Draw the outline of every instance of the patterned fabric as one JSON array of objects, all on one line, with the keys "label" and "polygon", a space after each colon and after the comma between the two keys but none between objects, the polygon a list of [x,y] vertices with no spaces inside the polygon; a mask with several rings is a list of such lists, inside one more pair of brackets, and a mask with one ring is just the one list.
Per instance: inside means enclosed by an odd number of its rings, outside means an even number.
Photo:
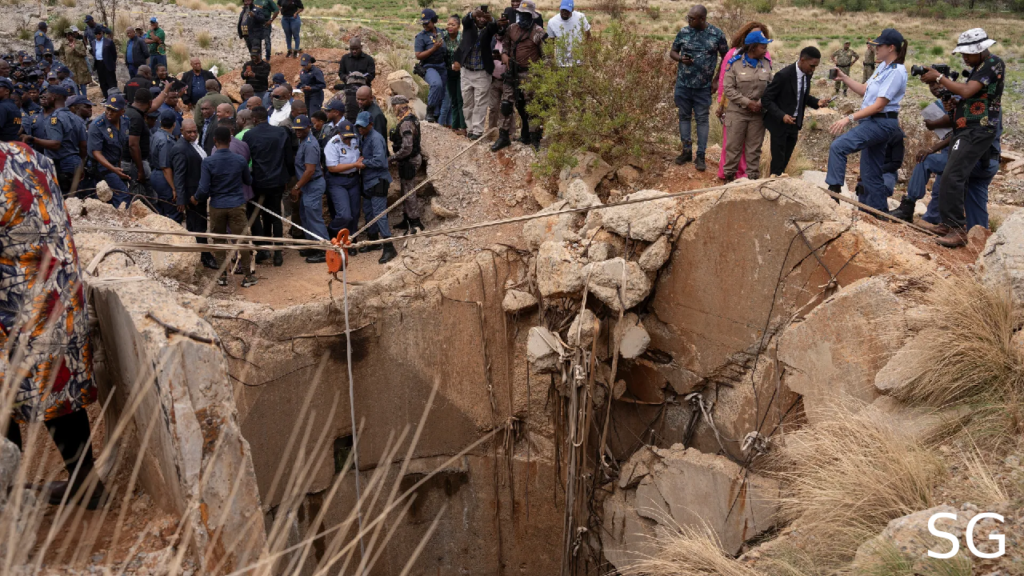
[{"label": "patterned fabric", "polygon": [[855,51],[851,49],[838,49],[831,55],[837,66],[841,66],[846,67],[851,66],[855,59],[858,57]]},{"label": "patterned fabric", "polygon": [[92,351],[88,338],[88,319],[76,248],[72,238],[70,217],[66,214],[52,162],[21,143],[0,143],[0,297],[0,344],[5,352],[0,357],[0,385],[14,385],[13,419],[20,423],[45,421],[77,411],[97,399],[97,390],[92,378]]},{"label": "patterned fabric", "polygon": [[441,30],[441,36],[445,44],[446,52],[445,59],[449,68],[454,60],[454,55],[461,41],[462,35],[461,31],[454,36],[454,37],[449,34],[447,30]]},{"label": "patterned fabric", "polygon": [[1005,64],[999,57],[992,55],[972,72],[968,81],[977,81],[983,86],[973,97],[964,99],[957,103],[954,115],[955,127],[961,128],[974,124],[985,126],[998,126],[1001,115],[1001,96],[1004,88],[1005,70]]},{"label": "patterned fabric", "polygon": [[728,43],[723,32],[715,26],[708,24],[704,30],[696,30],[688,26],[680,30],[673,41],[672,50],[677,52],[681,55],[688,54],[693,58],[693,64],[688,66],[678,63],[677,84],[689,88],[707,88],[711,85],[719,57],[725,55],[729,48]]}]

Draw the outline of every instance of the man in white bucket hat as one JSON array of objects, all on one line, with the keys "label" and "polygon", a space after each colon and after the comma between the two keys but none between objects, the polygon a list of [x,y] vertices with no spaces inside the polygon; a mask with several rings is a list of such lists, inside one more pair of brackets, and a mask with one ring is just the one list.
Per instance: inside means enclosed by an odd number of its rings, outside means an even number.
[{"label": "man in white bucket hat", "polygon": [[953,53],[959,53],[971,72],[964,83],[956,82],[933,69],[922,75],[921,80],[927,83],[938,82],[951,96],[954,106],[951,118],[953,132],[949,140],[949,156],[943,175],[939,192],[939,206],[941,222],[935,229],[944,236],[937,241],[941,245],[952,248],[966,246],[967,234],[964,206],[965,193],[970,175],[976,164],[990,160],[994,154],[998,155],[998,138],[1002,131],[1001,120],[1001,97],[1004,88],[1005,64],[1000,58],[990,53],[989,48],[996,43],[980,27],[961,33]]}]

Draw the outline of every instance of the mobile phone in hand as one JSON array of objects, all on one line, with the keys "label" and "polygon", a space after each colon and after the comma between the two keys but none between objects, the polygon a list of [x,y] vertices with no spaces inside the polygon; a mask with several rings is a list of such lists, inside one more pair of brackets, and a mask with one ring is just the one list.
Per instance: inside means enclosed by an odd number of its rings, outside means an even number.
[{"label": "mobile phone in hand", "polygon": [[838,77],[838,68],[831,68],[829,72],[829,77],[828,75],[829,80],[836,80]]}]

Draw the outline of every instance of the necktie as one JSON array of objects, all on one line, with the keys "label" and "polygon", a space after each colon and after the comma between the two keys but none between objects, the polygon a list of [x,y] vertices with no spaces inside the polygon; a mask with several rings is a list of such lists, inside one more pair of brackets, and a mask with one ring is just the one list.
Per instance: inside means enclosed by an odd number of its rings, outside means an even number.
[{"label": "necktie", "polygon": [[795,114],[793,118],[799,118],[802,107],[802,102],[804,95],[804,87],[805,75],[798,75],[798,84],[797,105]]}]

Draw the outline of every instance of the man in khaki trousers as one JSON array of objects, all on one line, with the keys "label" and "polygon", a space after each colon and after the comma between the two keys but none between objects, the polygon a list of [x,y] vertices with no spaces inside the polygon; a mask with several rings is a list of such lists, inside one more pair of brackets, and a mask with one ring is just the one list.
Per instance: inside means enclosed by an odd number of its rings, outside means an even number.
[{"label": "man in khaki trousers", "polygon": [[725,182],[733,180],[738,168],[740,156],[745,148],[748,177],[753,180],[760,178],[760,159],[765,131],[762,108],[760,100],[772,77],[771,63],[765,57],[769,40],[758,30],[747,35],[744,47],[726,63],[724,90],[728,103],[724,121],[729,137],[727,143],[725,165],[723,169]]}]

